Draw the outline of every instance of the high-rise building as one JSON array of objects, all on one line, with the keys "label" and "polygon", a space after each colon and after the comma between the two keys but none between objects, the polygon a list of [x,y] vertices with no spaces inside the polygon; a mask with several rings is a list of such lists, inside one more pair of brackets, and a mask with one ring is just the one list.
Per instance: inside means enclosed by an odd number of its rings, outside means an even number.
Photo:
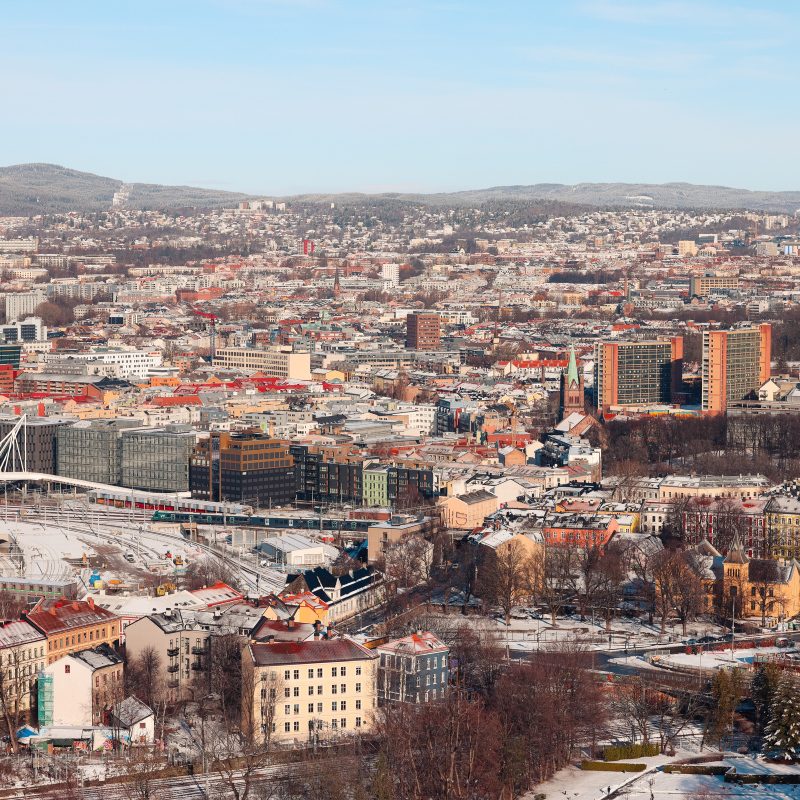
[{"label": "high-rise building", "polygon": [[57,435],[57,474],[75,479],[110,485],[120,485],[122,481],[122,456],[121,439],[123,432],[131,428],[138,428],[142,425],[138,420],[126,419],[111,419],[109,420],[84,420],[59,428]]},{"label": "high-rise building", "polygon": [[725,412],[729,404],[744,400],[770,378],[771,368],[771,325],[766,323],[761,325],[723,330],[704,331],[703,336],[702,365],[702,408],[704,412],[716,414]]},{"label": "high-rise building", "polygon": [[271,376],[288,380],[311,380],[310,352],[294,351],[288,346],[275,346],[263,349],[236,347],[217,348],[213,361],[215,367],[237,368],[254,371],[259,371]]},{"label": "high-rise building", "polygon": [[395,287],[399,285],[399,265],[396,263],[386,263],[381,265],[381,277],[387,287]]},{"label": "high-rise building", "polygon": [[567,370],[561,377],[561,420],[573,413],[584,413],[584,383],[583,370],[578,369],[575,351],[571,345]]},{"label": "high-rise building", "polygon": [[11,293],[5,295],[5,316],[6,322],[13,322],[34,314],[38,306],[47,301],[46,293],[38,291]]},{"label": "high-rise building", "polygon": [[607,411],[612,407],[675,403],[682,389],[683,337],[673,337],[669,339],[602,342],[597,345],[595,369],[595,388],[597,409]]},{"label": "high-rise building", "polygon": [[435,350],[439,348],[441,335],[441,322],[439,314],[432,312],[416,312],[407,315],[407,330],[406,347],[410,349],[423,350]]},{"label": "high-rise building", "polygon": [[292,502],[295,498],[295,478],[292,459],[287,442],[256,432],[249,431],[240,433],[217,432],[195,445],[190,461],[189,479],[192,496],[196,498],[217,501],[236,501],[256,506],[281,505]]}]

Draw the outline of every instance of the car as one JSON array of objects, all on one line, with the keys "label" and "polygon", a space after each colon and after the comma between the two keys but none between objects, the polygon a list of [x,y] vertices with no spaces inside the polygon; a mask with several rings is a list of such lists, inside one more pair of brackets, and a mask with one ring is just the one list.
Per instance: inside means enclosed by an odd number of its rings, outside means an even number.
[{"label": "car", "polygon": [[698,638],[696,644],[708,644],[717,642],[719,638],[712,636],[708,635]]},{"label": "car", "polygon": [[796,644],[794,640],[791,640],[786,637],[778,637],[775,643],[776,647],[781,648],[785,648],[790,649],[796,647]]},{"label": "car", "polygon": [[687,646],[693,646],[698,644],[698,640],[693,638],[690,638],[684,641]]},{"label": "car", "polygon": [[135,557],[133,553],[131,552],[126,552],[124,555],[125,560],[129,562],[129,563],[133,563],[135,561]]}]

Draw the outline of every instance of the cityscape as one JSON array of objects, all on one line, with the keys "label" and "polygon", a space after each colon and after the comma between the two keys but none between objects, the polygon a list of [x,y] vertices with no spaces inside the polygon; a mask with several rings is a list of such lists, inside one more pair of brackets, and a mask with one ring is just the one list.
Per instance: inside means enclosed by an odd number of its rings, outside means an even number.
[{"label": "cityscape", "polygon": [[[9,11],[8,70],[26,47],[32,67],[9,91],[0,205],[0,800],[651,800],[800,797],[800,175],[787,159],[794,108],[780,121],[763,113],[798,65],[791,36],[798,12],[782,4],[626,3],[504,4],[502,19],[477,1],[378,9],[357,0],[211,2],[109,9],[90,3]],[[673,91],[683,90],[695,117],[674,115]],[[774,38],[743,43],[741,28],[769,30]],[[540,118],[513,106],[532,91]],[[287,96],[320,81],[298,106]],[[764,91],[741,109],[752,82]],[[51,51],[53,36],[75,52]]]}]

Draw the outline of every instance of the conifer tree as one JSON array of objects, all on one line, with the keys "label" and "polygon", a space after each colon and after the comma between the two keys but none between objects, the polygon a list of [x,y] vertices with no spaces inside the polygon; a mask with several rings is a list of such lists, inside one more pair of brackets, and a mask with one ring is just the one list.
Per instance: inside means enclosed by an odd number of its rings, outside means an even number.
[{"label": "conifer tree", "polygon": [[787,672],[782,676],[770,705],[770,719],[765,732],[763,748],[765,753],[779,753],[782,759],[788,761],[800,760],[800,686],[794,677]]}]

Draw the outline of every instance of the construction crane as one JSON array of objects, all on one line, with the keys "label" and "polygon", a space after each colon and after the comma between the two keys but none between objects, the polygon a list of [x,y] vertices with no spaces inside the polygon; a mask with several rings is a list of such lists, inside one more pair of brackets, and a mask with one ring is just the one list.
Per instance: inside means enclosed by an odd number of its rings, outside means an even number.
[{"label": "construction crane", "polygon": [[210,336],[210,353],[212,361],[214,360],[216,349],[216,332],[217,316],[214,314],[209,312],[205,312],[193,306],[190,306],[192,313],[208,321],[209,332]]}]

